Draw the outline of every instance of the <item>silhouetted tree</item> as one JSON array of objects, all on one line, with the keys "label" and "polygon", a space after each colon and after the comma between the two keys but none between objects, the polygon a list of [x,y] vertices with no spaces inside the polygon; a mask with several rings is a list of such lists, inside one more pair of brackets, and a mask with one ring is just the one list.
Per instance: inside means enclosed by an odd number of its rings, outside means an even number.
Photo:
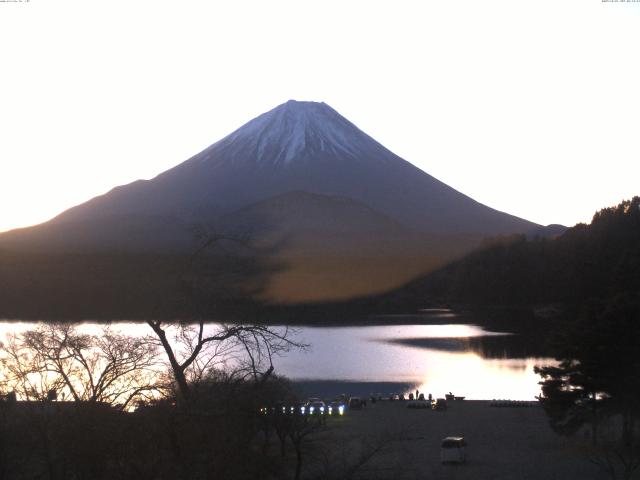
[{"label": "silhouetted tree", "polygon": [[294,348],[300,348],[305,346],[291,338],[292,330],[287,327],[280,328],[261,325],[236,325],[220,324],[206,325],[204,320],[199,320],[196,325],[170,324],[158,320],[147,322],[157,337],[149,337],[149,342],[159,344],[165,352],[180,398],[186,401],[191,399],[194,386],[209,374],[223,366],[234,376],[245,377],[249,375],[257,382],[273,373],[273,357]]},{"label": "silhouetted tree", "polygon": [[543,378],[541,402],[549,416],[551,425],[557,432],[568,435],[576,433],[586,425],[590,426],[594,449],[591,457],[615,479],[616,468],[612,459],[616,459],[620,464],[623,478],[628,479],[640,465],[640,433],[637,422],[640,412],[638,401],[640,394],[640,362],[637,347],[640,342],[640,298],[638,294],[624,293],[606,301],[594,301],[580,318],[557,335],[555,349],[559,365],[535,368]]},{"label": "silhouetted tree", "polygon": [[[209,270],[209,258],[206,253],[211,249],[230,243],[250,251],[251,247],[244,238],[236,238],[199,231],[197,236],[201,244],[191,257],[182,274],[182,288],[185,296],[184,301],[191,304],[189,311],[200,312],[189,320],[178,322],[168,322],[156,318],[147,321],[154,334],[148,341],[161,347],[166,356],[180,399],[188,402],[192,395],[193,387],[216,370],[222,369],[236,377],[250,376],[257,382],[269,376],[274,371],[272,358],[293,348],[304,348],[302,344],[293,339],[294,330],[287,327],[279,328],[253,323],[226,323],[208,324],[208,314],[222,297],[238,293],[231,293],[233,281],[223,282],[229,271]],[[236,252],[226,255],[230,258],[243,257]],[[220,289],[221,283],[227,283],[224,288]],[[248,288],[242,285],[240,289]]]},{"label": "silhouetted tree", "polygon": [[132,406],[138,401],[154,395],[164,387],[161,383],[157,348],[144,339],[120,334],[105,326],[99,335],[81,333],[77,327],[64,324],[41,324],[35,329],[8,335],[6,342],[0,343],[0,355],[3,377],[3,388],[8,391],[15,391],[21,399],[34,400],[50,400],[59,396],[77,401],[104,402],[124,410]]}]

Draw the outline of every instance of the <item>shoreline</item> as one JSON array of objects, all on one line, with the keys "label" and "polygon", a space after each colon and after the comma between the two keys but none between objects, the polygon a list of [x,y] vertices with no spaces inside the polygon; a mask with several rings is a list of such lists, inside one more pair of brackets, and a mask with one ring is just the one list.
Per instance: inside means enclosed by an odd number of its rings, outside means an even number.
[{"label": "shoreline", "polygon": [[[319,398],[326,401],[330,401],[343,394],[347,397],[358,397],[369,400],[371,395],[382,396],[379,400],[384,403],[405,404],[410,400],[389,400],[388,397],[392,394],[403,394],[414,393],[421,383],[419,382],[368,381],[346,380],[316,379],[289,379],[293,390],[299,395],[301,400],[309,398]],[[538,400],[534,398],[529,399],[509,398],[488,398],[484,399],[474,398],[466,398],[463,392],[456,392],[456,396],[465,397],[464,400],[454,400],[447,403],[457,405],[465,402],[488,403],[499,401],[538,404]],[[433,398],[445,398],[446,392],[425,392],[421,391],[426,397],[431,393]]]}]

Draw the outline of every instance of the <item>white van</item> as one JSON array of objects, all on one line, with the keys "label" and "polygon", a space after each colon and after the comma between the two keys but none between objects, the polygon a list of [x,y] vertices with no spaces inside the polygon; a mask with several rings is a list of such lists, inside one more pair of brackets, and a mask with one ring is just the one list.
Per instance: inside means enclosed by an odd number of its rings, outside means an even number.
[{"label": "white van", "polygon": [[464,437],[447,437],[442,440],[441,447],[441,463],[462,463],[466,462],[466,443]]}]

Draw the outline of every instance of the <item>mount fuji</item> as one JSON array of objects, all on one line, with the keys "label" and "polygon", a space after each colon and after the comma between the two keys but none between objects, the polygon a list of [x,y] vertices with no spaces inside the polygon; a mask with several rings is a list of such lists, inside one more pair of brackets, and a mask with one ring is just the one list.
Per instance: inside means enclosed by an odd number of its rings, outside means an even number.
[{"label": "mount fuji", "polygon": [[325,103],[290,101],[256,118],[188,160],[150,180],[141,180],[119,187],[64,212],[48,222],[0,235],[0,247],[6,250],[66,252],[147,252],[165,253],[188,252],[193,249],[193,225],[199,225],[216,232],[243,232],[259,243],[281,243],[278,255],[288,267],[272,278],[267,296],[278,301],[299,301],[343,298],[376,292],[399,285],[471,249],[484,237],[533,231],[541,226],[486,206],[457,191],[389,151]]},{"label": "mount fuji", "polygon": [[56,218],[53,223],[85,221],[107,216],[136,215],[173,217],[188,221],[206,220],[279,194],[296,191],[351,198],[392,217],[409,226],[433,233],[476,233],[490,235],[525,231],[537,227],[532,223],[489,208],[454,190],[391,152],[324,103],[289,101],[251,121],[190,159],[150,180],[133,182],[67,211]]}]

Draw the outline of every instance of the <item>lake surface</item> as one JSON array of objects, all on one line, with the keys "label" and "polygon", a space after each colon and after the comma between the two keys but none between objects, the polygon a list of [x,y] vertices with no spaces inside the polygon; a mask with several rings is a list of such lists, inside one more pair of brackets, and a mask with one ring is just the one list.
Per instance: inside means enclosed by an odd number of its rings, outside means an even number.
[{"label": "lake surface", "polygon": [[[479,326],[460,324],[422,325],[387,325],[338,327],[296,327],[296,340],[311,345],[307,351],[294,351],[273,360],[276,372],[295,380],[311,380],[325,387],[314,387],[327,392],[327,384],[334,383],[332,392],[342,388],[334,382],[345,382],[344,392],[348,393],[348,384],[368,382],[373,393],[408,393],[416,389],[440,397],[449,392],[471,399],[499,399],[532,400],[540,393],[539,378],[533,371],[534,365],[553,364],[553,360],[535,355],[528,341],[518,336],[486,331]],[[143,335],[151,332],[146,324],[120,323],[115,328],[132,335]],[[0,322],[0,336],[34,326],[34,324]],[[84,323],[82,330],[99,331],[99,324]]]},{"label": "lake surface", "polygon": [[540,392],[539,384],[540,377],[534,373],[533,366],[554,363],[552,359],[522,355],[515,336],[486,331],[475,325],[446,324],[442,325],[408,325],[316,328],[302,327],[298,337],[312,345],[309,352],[291,352],[285,357],[277,359],[276,367],[281,372],[294,379],[327,380],[340,380],[348,382],[392,382],[412,386],[403,393],[418,390],[440,397],[449,392],[471,399],[500,399],[533,400]]}]

